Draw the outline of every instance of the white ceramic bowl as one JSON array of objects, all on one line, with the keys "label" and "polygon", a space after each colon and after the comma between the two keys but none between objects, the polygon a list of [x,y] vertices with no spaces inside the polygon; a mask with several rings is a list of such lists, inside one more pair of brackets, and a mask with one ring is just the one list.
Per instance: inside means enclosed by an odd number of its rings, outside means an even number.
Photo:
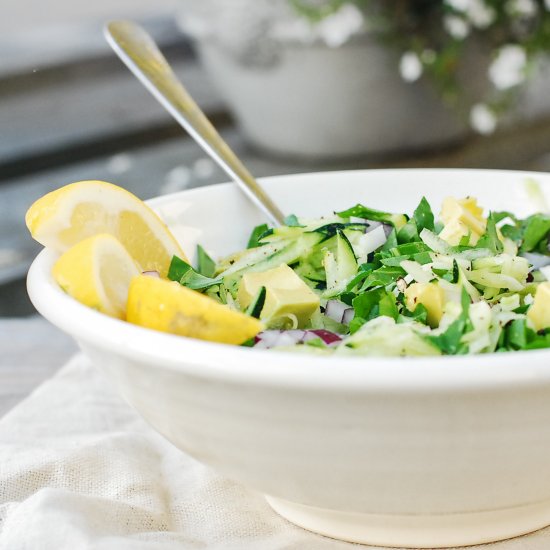
[{"label": "white ceramic bowl", "polygon": [[[106,317],[73,301],[58,288],[49,274],[56,255],[44,250],[29,271],[28,286],[32,302],[45,317],[75,338],[99,368],[106,372],[122,394],[150,424],[176,446],[225,475],[266,494],[272,508],[291,521],[310,530],[346,540],[389,546],[443,547],[487,542],[518,535],[550,525],[550,350],[467,357],[411,359],[323,358],[215,344],[159,333]],[[394,170],[312,174],[264,179],[263,183],[285,212],[313,217],[361,202],[377,208],[411,212],[423,193],[437,209],[445,196],[476,195],[483,206],[525,213],[527,205],[522,183],[529,174],[516,172],[439,170]],[[231,183],[188,191],[151,201],[191,253],[198,241],[216,256],[244,247],[251,228],[264,220]],[[545,188],[550,191],[550,175],[532,174]]]}]

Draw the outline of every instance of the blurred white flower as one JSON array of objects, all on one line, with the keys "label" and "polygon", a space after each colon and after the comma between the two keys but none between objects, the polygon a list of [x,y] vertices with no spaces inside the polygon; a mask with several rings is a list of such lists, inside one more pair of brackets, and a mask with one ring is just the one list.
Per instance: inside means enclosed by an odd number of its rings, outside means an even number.
[{"label": "blurred white flower", "polygon": [[464,12],[468,9],[470,2],[470,0],[445,0],[445,4],[453,9],[457,11]]},{"label": "blurred white flower", "polygon": [[417,54],[413,52],[409,51],[409,52],[404,53],[400,60],[399,69],[401,76],[405,81],[409,82],[413,82],[419,79],[423,71],[423,67],[421,62]]},{"label": "blurred white flower", "polygon": [[0,248],[0,268],[4,268],[9,267],[15,265],[25,259],[24,254],[20,251],[15,249],[5,248]]},{"label": "blurred white flower", "polygon": [[470,0],[466,13],[468,19],[474,27],[482,29],[486,28],[494,22],[496,18],[496,13],[494,9],[486,4],[484,0]]},{"label": "blurred white flower", "polygon": [[546,8],[546,9],[550,10],[550,0],[544,0],[544,4]]},{"label": "blurred white flower", "polygon": [[[475,28],[486,28],[494,22],[496,18],[496,13],[494,9],[486,4],[485,0],[445,0],[446,5],[456,11],[462,13],[466,20],[470,22]],[[453,32],[449,33],[454,36]],[[455,23],[450,24],[455,25]]]},{"label": "blurred white flower", "polygon": [[364,18],[363,14],[357,6],[350,4],[344,4],[338,11],[322,20],[318,25],[318,31],[321,37],[329,47],[338,47],[348,41],[350,37],[357,33],[363,28],[364,22]]},{"label": "blurred white flower", "polygon": [[215,173],[216,167],[215,163],[211,159],[207,158],[198,158],[193,164],[192,169],[193,175],[200,179],[207,179]]},{"label": "blurred white flower", "polygon": [[161,194],[167,194],[176,192],[185,189],[192,181],[191,171],[188,167],[181,165],[183,166],[177,166],[171,169],[165,176],[164,182],[161,186],[160,191]]},{"label": "blurred white flower", "polygon": [[[532,17],[536,15],[538,11],[537,3],[533,0],[509,0],[506,5],[506,10],[509,14],[513,15],[517,15],[523,17]],[[546,3],[549,0],[545,0]]]},{"label": "blurred white flower", "polygon": [[525,69],[527,61],[527,55],[525,49],[518,45],[506,45],[500,49],[497,57],[491,64],[489,68],[489,79],[498,90],[505,90],[520,84],[525,80]]},{"label": "blurred white flower", "polygon": [[495,130],[497,125],[497,119],[493,111],[485,104],[480,103],[473,106],[470,112],[470,123],[472,128],[477,132],[484,135],[492,134]]},{"label": "blurred white flower", "polygon": [[463,39],[469,34],[470,28],[467,22],[461,17],[450,15],[444,17],[444,24],[445,28],[449,35],[456,39]]},{"label": "blurred white flower", "polygon": [[112,174],[116,174],[116,175],[124,173],[131,169],[133,162],[131,156],[125,153],[121,153],[113,156],[108,159],[107,164],[107,170]]}]

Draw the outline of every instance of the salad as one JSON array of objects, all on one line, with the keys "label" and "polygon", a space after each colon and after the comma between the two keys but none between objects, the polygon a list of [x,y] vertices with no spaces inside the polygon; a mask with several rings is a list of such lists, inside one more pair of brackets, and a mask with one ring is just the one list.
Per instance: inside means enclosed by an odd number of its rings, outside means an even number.
[{"label": "salad", "polygon": [[[164,222],[140,199],[116,185],[99,181],[84,181],[66,185],[38,199],[27,211],[26,222],[33,238],[59,255],[52,269],[53,278],[64,292],[97,311],[147,328],[193,338],[257,348],[291,349],[297,352],[367,356],[414,356],[476,354],[550,347],[550,213],[536,213],[521,220],[509,211],[485,212],[474,197],[446,198],[437,217],[424,197],[411,215],[380,211],[361,204],[316,220],[290,215],[280,227],[257,226],[251,232],[247,248],[214,262],[205,249],[198,245],[196,266],[192,265]],[[531,194],[537,195],[535,182]]]},{"label": "salad", "polygon": [[533,349],[550,347],[550,215],[539,213],[520,220],[510,212],[490,212],[486,216],[474,197],[446,198],[437,219],[427,199],[422,198],[412,215],[379,211],[360,204],[321,219],[305,219],[291,214],[280,227],[257,226],[252,230],[247,248],[215,262],[202,247],[198,245],[196,268],[177,256],[173,257],[167,277],[232,309],[258,319],[263,323],[263,330],[242,344],[258,348],[292,349],[299,352],[369,356],[417,356],[471,354]]}]

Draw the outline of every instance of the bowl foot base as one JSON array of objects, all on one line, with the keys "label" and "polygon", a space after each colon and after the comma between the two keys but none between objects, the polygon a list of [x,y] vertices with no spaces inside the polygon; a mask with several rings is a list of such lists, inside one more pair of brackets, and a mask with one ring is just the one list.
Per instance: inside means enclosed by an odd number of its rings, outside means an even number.
[{"label": "bowl foot base", "polygon": [[309,506],[287,501],[277,498],[266,496],[267,501],[275,511],[290,522],[308,530],[333,538],[358,543],[389,547],[426,548],[445,548],[474,545],[498,541],[522,535],[542,528],[550,524],[550,501],[520,507],[470,513],[434,515],[389,515],[346,512]]}]

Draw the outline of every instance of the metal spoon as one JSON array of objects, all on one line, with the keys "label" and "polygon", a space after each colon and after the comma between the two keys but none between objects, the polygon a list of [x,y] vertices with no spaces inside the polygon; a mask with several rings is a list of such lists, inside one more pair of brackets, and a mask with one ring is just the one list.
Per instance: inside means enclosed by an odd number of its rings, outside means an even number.
[{"label": "metal spoon", "polygon": [[138,25],[130,21],[113,21],[106,24],[104,31],[107,41],[119,57],[140,81],[191,136],[241,188],[246,194],[269,218],[276,225],[282,224],[284,219],[283,214],[221,137],[199,107],[180,82],[150,35]]}]

